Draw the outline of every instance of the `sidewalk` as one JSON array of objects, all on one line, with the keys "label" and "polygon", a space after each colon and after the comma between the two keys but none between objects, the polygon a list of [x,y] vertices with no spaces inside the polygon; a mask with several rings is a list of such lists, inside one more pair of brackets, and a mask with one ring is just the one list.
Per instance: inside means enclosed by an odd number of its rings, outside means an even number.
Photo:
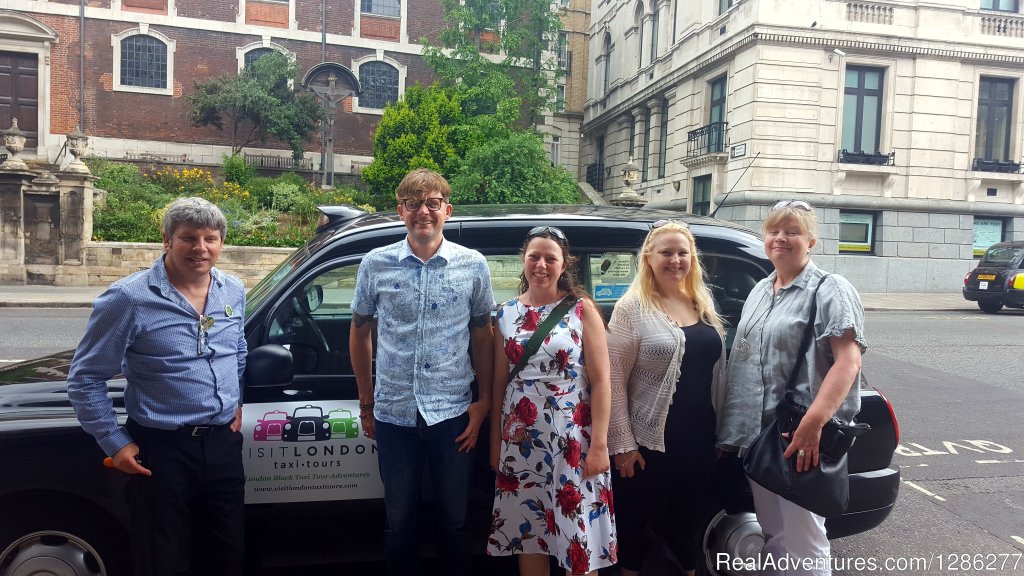
[{"label": "sidewalk", "polygon": [[[90,308],[94,299],[104,291],[105,287],[2,286],[1,286],[0,284],[0,307]],[[861,298],[867,311],[962,311],[979,312],[976,303],[964,300],[959,291],[950,293],[862,293]]]}]

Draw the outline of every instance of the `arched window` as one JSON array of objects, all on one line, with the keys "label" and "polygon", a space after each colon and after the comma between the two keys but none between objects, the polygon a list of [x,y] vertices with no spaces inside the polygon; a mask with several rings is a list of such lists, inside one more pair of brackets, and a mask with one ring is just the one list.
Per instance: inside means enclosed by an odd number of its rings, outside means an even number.
[{"label": "arched window", "polygon": [[359,79],[361,91],[359,98],[359,107],[366,108],[382,109],[388,104],[397,102],[399,94],[399,70],[387,63],[379,61],[363,63],[359,68]]},{"label": "arched window", "polygon": [[652,20],[652,31],[650,41],[650,62],[654,62],[658,56],[658,50],[659,48],[658,43],[660,32],[660,11],[656,8],[652,15],[651,22]]},{"label": "arched window", "polygon": [[273,48],[261,47],[250,50],[244,54],[244,68],[248,68],[258,59],[263,56],[274,52]]},{"label": "arched window", "polygon": [[126,37],[120,42],[120,85],[129,86],[164,89],[168,87],[168,55],[166,43],[152,36],[139,34]]}]

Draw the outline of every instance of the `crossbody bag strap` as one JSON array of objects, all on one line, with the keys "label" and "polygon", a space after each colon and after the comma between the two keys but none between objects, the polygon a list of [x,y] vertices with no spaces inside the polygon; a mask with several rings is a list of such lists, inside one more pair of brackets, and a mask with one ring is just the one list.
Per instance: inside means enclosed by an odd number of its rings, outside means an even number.
[{"label": "crossbody bag strap", "polygon": [[534,332],[525,346],[524,354],[510,373],[509,381],[513,381],[525,367],[530,359],[539,349],[543,341],[570,308],[571,308],[577,303],[579,299],[568,295],[559,305],[555,307],[547,317]]},{"label": "crossbody bag strap", "polygon": [[787,393],[792,393],[795,389],[796,381],[799,371],[804,363],[807,352],[813,339],[817,308],[816,304],[818,291],[830,274],[825,274],[818,283],[813,292],[808,320],[804,330],[799,352],[793,369],[789,378],[786,389]]}]

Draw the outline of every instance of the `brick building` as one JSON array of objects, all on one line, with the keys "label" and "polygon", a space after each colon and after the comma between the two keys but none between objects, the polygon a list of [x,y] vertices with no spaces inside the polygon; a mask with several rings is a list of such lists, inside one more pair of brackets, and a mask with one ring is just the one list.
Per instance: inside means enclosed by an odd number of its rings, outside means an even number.
[{"label": "brick building", "polygon": [[[7,10],[0,10],[0,128],[8,127],[13,116],[29,135],[25,156],[53,162],[58,157],[66,135],[79,125],[90,137],[90,154],[114,159],[150,155],[190,163],[219,163],[223,154],[229,151],[230,137],[216,129],[190,127],[186,97],[196,82],[240,68],[269,49],[294,57],[303,75],[322,62],[336,63],[358,77],[363,93],[342,102],[334,129],[335,171],[346,174],[371,160],[373,133],[386,103],[396,101],[409,85],[432,82],[433,73],[420,56],[420,38],[435,39],[443,24],[441,4],[435,0],[243,0],[216,2],[201,0],[12,0],[2,3]],[[269,144],[266,153],[288,157],[287,146]],[[315,142],[306,156],[319,166],[319,153]],[[246,152],[261,152],[252,146]]]}]

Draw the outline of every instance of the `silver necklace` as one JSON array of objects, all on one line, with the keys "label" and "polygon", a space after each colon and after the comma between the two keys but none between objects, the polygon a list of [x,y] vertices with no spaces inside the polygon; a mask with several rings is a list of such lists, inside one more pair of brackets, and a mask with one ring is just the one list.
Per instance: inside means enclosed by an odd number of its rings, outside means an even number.
[{"label": "silver necklace", "polygon": [[[750,343],[747,337],[755,326],[764,320],[772,309],[774,302],[773,298],[766,310],[752,322],[747,326],[742,337],[736,341],[733,347],[733,352],[740,361],[745,361],[750,357],[751,349]],[[765,298],[766,293],[762,293],[762,296],[754,310],[755,316]]]}]

